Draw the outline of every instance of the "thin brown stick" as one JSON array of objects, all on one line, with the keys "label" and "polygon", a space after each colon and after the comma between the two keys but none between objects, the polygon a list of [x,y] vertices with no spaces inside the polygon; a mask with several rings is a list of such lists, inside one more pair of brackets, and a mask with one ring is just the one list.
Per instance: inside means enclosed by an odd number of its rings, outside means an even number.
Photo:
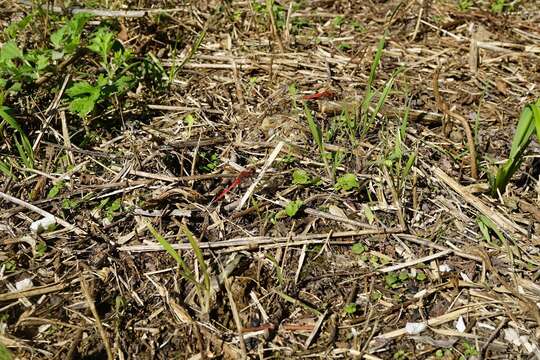
[{"label": "thin brown stick", "polygon": [[451,249],[447,247],[433,242],[425,239],[423,239],[413,235],[403,234],[399,234],[398,237],[402,239],[406,239],[407,241],[415,243],[422,246],[428,247],[442,251],[450,250],[456,255],[460,257],[476,261],[481,263],[483,261],[480,257],[461,251],[455,249]]},{"label": "thin brown stick", "polygon": [[[129,170],[129,174],[141,177],[157,180],[168,182],[184,182],[204,180],[211,180],[221,178],[230,178],[235,177],[238,175],[230,174],[205,174],[189,176],[183,176],[177,177],[151,173],[142,171]],[[121,171],[121,167],[113,166],[110,168],[115,171]]]},{"label": "thin brown stick", "polygon": [[486,358],[487,352],[489,346],[498,335],[502,328],[508,323],[510,319],[508,318],[504,318],[493,332],[484,344],[480,352],[480,358],[481,360]]},{"label": "thin brown stick", "polygon": [[70,165],[74,165],[75,163],[75,159],[72,151],[71,150],[71,143],[69,133],[65,111],[61,111],[60,114],[61,123],[62,127],[62,134],[64,142],[64,146],[66,150],[68,161],[69,159]]},{"label": "thin brown stick", "polygon": [[401,228],[405,230],[406,228],[406,224],[403,209],[399,200],[399,196],[396,190],[393,182],[391,177],[390,176],[386,167],[383,167],[383,172],[385,179],[387,183],[390,188],[395,207],[397,208],[397,212],[398,218]]},{"label": "thin brown stick", "polygon": [[320,315],[316,323],[315,324],[311,333],[304,343],[304,348],[308,349],[315,337],[319,331],[328,312],[328,310],[327,310],[322,314]]},{"label": "thin brown stick", "polygon": [[224,276],[223,279],[229,302],[234,321],[237,328],[240,347],[241,353],[241,359],[247,359],[247,352],[245,342],[242,333],[242,326],[240,318],[232,292],[231,293],[230,282],[228,276]]},{"label": "thin brown stick", "polygon": [[81,275],[80,278],[81,289],[84,296],[86,300],[88,306],[95,320],[95,324],[99,334],[101,337],[107,354],[108,360],[114,360],[114,356],[109,343],[108,336],[103,326],[93,300],[89,286],[85,279],[83,275]]},{"label": "thin brown stick", "polygon": [[36,287],[26,290],[12,292],[0,294],[0,301],[14,300],[17,299],[30,297],[35,296],[42,295],[63,290],[67,285],[64,283],[54,283],[56,284],[42,286],[40,287]]},{"label": "thin brown stick", "polygon": [[421,263],[427,262],[438,258],[446,256],[453,253],[453,250],[449,249],[431,255],[416,259],[399,264],[382,268],[376,271],[383,273],[392,272]]},{"label": "thin brown stick", "polygon": [[76,354],[78,346],[79,345],[82,338],[83,333],[83,329],[79,329],[75,334],[71,345],[65,358],[66,360],[70,360],[74,358]]},{"label": "thin brown stick", "polygon": [[276,23],[275,16],[274,18],[273,6],[274,0],[266,0],[267,9],[270,20],[271,31],[276,41],[277,41],[280,52],[284,53],[284,48]]},{"label": "thin brown stick", "polygon": [[[209,249],[226,248],[238,246],[245,246],[256,247],[268,244],[274,244],[300,242],[307,243],[311,241],[323,239],[334,238],[350,237],[370,235],[399,233],[403,230],[400,228],[391,228],[389,229],[372,229],[352,231],[326,233],[320,234],[314,234],[294,236],[276,237],[264,236],[254,237],[236,238],[222,241],[208,242],[202,242],[198,244],[201,249]],[[145,252],[150,251],[164,251],[163,247],[157,243],[155,244],[135,245],[118,247],[118,250],[123,251]],[[184,243],[179,244],[170,244],[175,250],[191,250],[190,244]]]},{"label": "thin brown stick", "polygon": [[[77,7],[73,7],[65,8],[57,6],[46,7],[53,12],[58,13],[62,13],[66,12],[71,14],[84,13],[90,14],[95,16],[106,17],[144,17],[148,12],[144,10],[119,10],[97,9]],[[26,6],[35,6],[35,2],[28,0],[18,0],[19,4]]]},{"label": "thin brown stick", "polygon": [[259,174],[242,197],[237,207],[236,206],[236,211],[240,211],[241,209],[248,200],[253,193],[256,187],[265,175],[265,174],[277,157],[286,142],[280,141],[276,146],[272,152],[267,159],[261,170]]},{"label": "thin brown stick", "polygon": [[0,192],[0,198],[15,204],[21,206],[38,214],[44,217],[53,217],[57,223],[63,226],[69,230],[73,230],[77,234],[82,235],[87,233],[85,231],[50,213],[46,211],[41,209],[36,206],[19,199],[7,194]]},{"label": "thin brown stick", "polygon": [[433,166],[432,171],[434,175],[457,193],[470,205],[477,209],[481,213],[486,216],[498,226],[501,229],[509,233],[510,235],[519,237],[519,235],[526,236],[530,235],[535,244],[540,244],[540,238],[536,235],[529,234],[527,230],[517,224],[516,224],[499,212],[493,209],[487,205],[479,198],[470,193],[467,189],[454,180],[438,167]]},{"label": "thin brown stick", "polygon": [[[427,326],[435,326],[443,324],[456,319],[463,315],[464,315],[471,311],[475,309],[475,305],[469,307],[465,307],[437,317],[432,318],[427,321]],[[394,330],[377,336],[377,338],[383,339],[387,340],[396,338],[407,334],[406,328],[399,328],[401,329]]]},{"label": "thin brown stick", "polygon": [[[474,140],[470,126],[467,120],[462,116],[449,110],[447,105],[444,100],[439,91],[439,87],[438,83],[440,68],[437,68],[434,74],[433,79],[433,86],[434,94],[436,99],[437,107],[447,116],[451,117],[460,122],[465,132],[467,139],[468,146],[470,157],[471,177],[478,180],[477,158]],[[443,120],[443,133],[445,130],[445,124]]]}]

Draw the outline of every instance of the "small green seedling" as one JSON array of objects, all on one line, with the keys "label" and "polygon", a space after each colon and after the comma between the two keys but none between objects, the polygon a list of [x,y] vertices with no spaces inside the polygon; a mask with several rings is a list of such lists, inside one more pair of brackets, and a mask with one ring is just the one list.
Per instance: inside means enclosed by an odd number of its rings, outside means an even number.
[{"label": "small green seedling", "polygon": [[472,0],[459,0],[458,5],[459,9],[462,11],[466,11],[470,9],[473,4]]},{"label": "small green seedling", "polygon": [[337,16],[333,19],[333,23],[334,27],[339,28],[342,26],[345,20],[344,16]]},{"label": "small green seedling", "polygon": [[[15,135],[14,138],[15,145],[19,154],[20,161],[28,168],[32,169],[34,166],[34,155],[33,151],[32,146],[29,139],[24,131],[17,121],[9,114],[10,110],[7,106],[2,106],[2,99],[0,99],[0,130],[2,129],[5,123],[14,130]],[[10,174],[11,170],[8,164],[3,162],[2,172]]]},{"label": "small green seedling", "polygon": [[353,20],[351,23],[351,24],[353,28],[356,32],[364,32],[366,30],[364,25],[357,20]]},{"label": "small green seedling", "polygon": [[71,19],[66,22],[66,24],[52,34],[50,38],[50,41],[53,47],[52,56],[52,60],[57,60],[62,58],[66,55],[72,54],[80,48],[81,42],[81,36],[84,28],[87,23],[91,19],[92,15],[84,13],[78,13]]},{"label": "small green seedling", "polygon": [[220,162],[219,155],[215,152],[199,152],[199,156],[201,160],[202,160],[200,165],[199,166],[199,170],[203,172],[207,173],[211,172],[219,166]]},{"label": "small green seedling", "polygon": [[285,165],[289,165],[294,163],[296,160],[296,158],[292,155],[288,154],[284,156],[279,162]]},{"label": "small green seedling", "polygon": [[356,175],[355,175],[351,173],[348,173],[338,178],[337,181],[335,185],[335,189],[339,191],[340,190],[348,191],[359,188],[359,184]]},{"label": "small green seedling", "polygon": [[65,185],[64,181],[58,181],[53,186],[48,192],[47,194],[47,198],[50,199],[56,197],[64,187]]},{"label": "small green seedling", "polygon": [[160,244],[167,253],[174,259],[184,272],[183,276],[190,281],[195,281],[195,278],[192,272],[187,265],[180,255],[166,239],[160,234],[157,231],[152,225],[148,223],[147,227],[154,237]]},{"label": "small green seedling", "polygon": [[122,200],[121,198],[117,198],[111,203],[109,205],[106,210],[106,218],[111,221],[113,220],[113,219],[118,213],[122,206]]},{"label": "small green seedling", "polygon": [[342,43],[338,45],[337,48],[342,51],[348,51],[352,49],[352,45],[349,43]]},{"label": "small green seedling", "polygon": [[[373,62],[372,62],[367,86],[361,106],[361,112],[362,116],[361,123],[363,127],[361,131],[361,137],[364,137],[371,127],[371,123],[375,120],[376,113],[372,113],[372,117],[369,117],[369,106],[371,102],[375,95],[375,91],[373,87],[378,67],[380,63],[382,56],[383,51],[385,44],[387,34],[385,33],[383,37],[379,41]],[[358,128],[360,124],[356,124],[356,128]]]},{"label": "small green seedling", "polygon": [[94,34],[90,41],[90,44],[88,45],[88,49],[99,55],[101,59],[100,64],[108,71],[113,69],[110,69],[109,57],[111,56],[114,42],[115,42],[115,34],[106,28],[101,26]]},{"label": "small green seedling", "polygon": [[208,310],[211,284],[210,283],[210,277],[209,268],[204,258],[203,252],[199,245],[198,241],[193,234],[186,225],[182,225],[181,229],[185,236],[187,237],[191,247],[193,250],[197,259],[200,270],[203,276],[203,279],[200,285],[205,296],[203,298],[206,306],[205,309]]},{"label": "small green seedling", "polygon": [[190,138],[192,129],[195,124],[196,121],[194,116],[192,114],[188,114],[184,117],[183,121],[187,126],[187,138]]},{"label": "small green seedling", "polygon": [[291,218],[295,216],[303,205],[303,204],[302,200],[295,200],[287,203],[284,209],[279,211],[274,218],[279,219],[289,216]]},{"label": "small green seedling", "polygon": [[8,30],[8,35],[9,40],[5,42],[0,50],[0,89],[5,90],[8,94],[15,95],[22,90],[23,86],[35,82],[41,76],[48,71],[51,66],[69,56],[73,55],[80,47],[82,30],[91,16],[81,13],[76,15],[62,27],[53,33],[50,38],[50,44],[53,48],[36,48],[23,51],[17,45],[15,39],[15,35],[29,24],[32,18],[32,14],[17,23],[12,24]]},{"label": "small green seedling", "polygon": [[405,271],[403,271],[398,274],[397,274],[393,272],[390,273],[385,276],[385,282],[387,286],[393,289],[400,287],[403,283],[409,280],[409,274]]},{"label": "small green seedling", "polygon": [[321,179],[317,177],[317,178],[310,177],[312,176],[304,170],[300,169],[296,169],[293,171],[292,178],[292,183],[295,185],[306,185],[304,186],[313,185],[320,185],[321,181]]},{"label": "small green seedling", "polygon": [[268,15],[274,19],[276,26],[279,30],[283,30],[285,26],[286,20],[286,13],[287,13],[285,9],[282,5],[275,3],[274,0],[266,0],[266,8]]},{"label": "small green seedling", "polygon": [[44,256],[47,249],[47,246],[45,242],[43,241],[39,241],[36,245],[36,250],[35,248],[36,256],[38,257],[42,257]]},{"label": "small green seedling", "polygon": [[505,0],[496,0],[492,2],[490,7],[492,12],[495,13],[502,13],[506,11],[512,11],[516,2],[508,2]]},{"label": "small green seedling", "polygon": [[401,282],[407,281],[409,278],[409,276],[407,272],[400,272],[400,275],[399,273],[398,277]]},{"label": "small green seedling", "polygon": [[399,283],[399,279],[397,275],[394,273],[390,273],[385,276],[385,282],[387,286],[392,287],[397,284]]},{"label": "small green seedling", "polygon": [[106,73],[106,75],[100,74],[92,85],[89,81],[81,81],[74,83],[71,87],[67,89],[66,93],[71,99],[69,106],[70,111],[78,115],[87,122],[88,117],[94,110],[97,104],[108,101],[110,97],[123,94],[129,90],[135,83],[134,75],[127,75],[129,68],[140,66],[140,62],[131,62],[133,56],[129,50],[123,48],[116,40],[115,34],[106,27],[100,27],[93,35],[87,48],[92,52],[99,56],[99,63]]},{"label": "small green seedling", "polygon": [[2,267],[4,267],[4,271],[7,273],[13,272],[16,270],[17,266],[16,261],[12,259],[8,260],[7,260],[2,263]]},{"label": "small green seedling", "polygon": [[181,270],[181,275],[189,282],[194,285],[201,309],[206,315],[209,309],[211,290],[209,268],[205,260],[201,249],[196,238],[185,225],[181,225],[181,230],[188,240],[197,260],[199,267],[199,272],[202,276],[202,280],[197,280],[195,271],[191,270],[181,256],[173,247],[151,224],[147,223],[147,227],[148,229],[164,249],[178,264]]},{"label": "small green seedling", "polygon": [[404,360],[409,359],[409,355],[407,354],[405,350],[399,350],[394,353],[393,358],[395,360]]},{"label": "small green seedling", "polygon": [[8,40],[14,40],[19,32],[25,28],[33,22],[34,22],[35,18],[35,13],[30,13],[32,14],[27,15],[20,20],[18,21],[13,22],[5,29],[4,33]]},{"label": "small green seedling", "polygon": [[536,137],[540,140],[540,98],[534,103],[530,104],[525,107],[522,112],[512,141],[509,159],[499,168],[495,176],[490,177],[491,192],[494,197],[500,192],[503,193],[512,176],[519,168],[523,160],[524,153],[529,144],[536,129]]},{"label": "small green seedling", "polygon": [[0,172],[4,174],[7,177],[14,179],[16,178],[12,170],[12,166],[11,165],[8,161],[0,160]]},{"label": "small green seedling", "polygon": [[183,118],[184,123],[190,127],[194,125],[195,123],[195,118],[192,114],[188,114]]},{"label": "small green seedling", "polygon": [[288,85],[288,92],[291,99],[293,109],[294,111],[297,107],[296,96],[297,98],[298,93],[295,82]]},{"label": "small green seedling", "polygon": [[94,109],[96,105],[103,97],[103,89],[108,83],[107,79],[102,75],[100,75],[94,85],[93,85],[86,81],[81,81],[76,83],[66,90],[66,94],[71,98],[69,105],[69,109],[72,113],[76,113],[80,117],[85,120],[87,119],[89,115]]},{"label": "small green seedling", "polygon": [[355,303],[350,303],[346,305],[345,304],[344,311],[345,313],[351,315],[357,312],[357,304]]},{"label": "small green seedling", "polygon": [[374,290],[370,295],[371,300],[375,302],[379,300],[383,297],[383,294],[378,290]]},{"label": "small green seedling", "polygon": [[295,185],[310,185],[312,180],[310,175],[304,170],[299,169],[295,169],[292,175],[292,183]]},{"label": "small green seedling", "polygon": [[324,152],[324,147],[322,134],[321,130],[319,126],[315,121],[315,120],[311,111],[308,107],[307,103],[304,102],[304,110],[310,131],[311,131],[312,136],[315,143],[319,148],[320,153],[323,154]]},{"label": "small green seedling", "polygon": [[479,226],[480,231],[486,241],[491,244],[493,243],[492,238],[490,232],[494,232],[502,245],[506,242],[503,234],[491,220],[487,217],[483,215],[479,215],[477,219],[477,223]]},{"label": "small green seedling", "polygon": [[354,254],[359,255],[363,254],[366,250],[366,249],[365,245],[359,242],[359,243],[354,244],[351,249]]},{"label": "small green seedling", "polygon": [[303,205],[303,202],[300,200],[294,200],[296,201],[291,201],[286,205],[285,209],[285,213],[290,217],[294,217]]},{"label": "small green seedling", "polygon": [[124,311],[127,305],[127,301],[123,296],[119,295],[115,297],[115,310],[117,314],[122,314]]},{"label": "small green seedling", "polygon": [[328,162],[323,141],[323,137],[321,129],[316,122],[314,117],[306,102],[304,102],[304,111],[312,137],[315,143],[318,147],[321,158],[329,175],[331,175],[331,171]]},{"label": "small green seedling", "polygon": [[460,356],[459,360],[465,360],[475,356],[479,355],[479,353],[475,346],[466,341],[464,341],[463,344],[464,351],[462,356]]}]

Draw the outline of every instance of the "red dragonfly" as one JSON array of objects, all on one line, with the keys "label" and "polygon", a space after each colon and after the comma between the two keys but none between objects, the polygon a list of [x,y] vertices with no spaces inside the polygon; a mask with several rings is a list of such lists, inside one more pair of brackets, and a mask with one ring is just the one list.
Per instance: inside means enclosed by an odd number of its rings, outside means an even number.
[{"label": "red dragonfly", "polygon": [[310,95],[306,95],[302,98],[305,100],[317,100],[323,98],[331,98],[335,96],[335,94],[334,92],[330,90],[325,89],[323,90],[318,92]]},{"label": "red dragonfly", "polygon": [[253,174],[254,170],[250,169],[251,170],[241,171],[239,174],[231,184],[226,188],[217,196],[210,202],[215,202],[219,201],[224,198],[224,196],[241,183],[246,177],[250,177]]}]

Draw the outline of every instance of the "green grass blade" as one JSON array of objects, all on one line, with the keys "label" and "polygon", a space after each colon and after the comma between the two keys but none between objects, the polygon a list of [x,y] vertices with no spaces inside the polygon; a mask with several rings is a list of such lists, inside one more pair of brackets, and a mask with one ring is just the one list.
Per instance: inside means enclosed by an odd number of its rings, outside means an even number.
[{"label": "green grass blade", "polygon": [[297,96],[297,90],[296,85],[295,83],[291,83],[288,87],[289,96],[290,96],[293,108],[293,111],[296,110],[297,106],[296,98]]},{"label": "green grass blade", "polygon": [[387,97],[391,90],[396,77],[400,72],[402,70],[397,70],[399,71],[394,72],[388,82],[386,83],[380,98],[378,102],[374,112],[371,116],[371,118],[370,122],[373,122],[380,111],[385,102]]},{"label": "green grass blade", "polygon": [[382,53],[384,48],[386,36],[386,31],[379,41],[374,59],[371,65],[370,74],[366,90],[362,104],[362,109],[364,112],[367,111],[368,104],[370,103],[372,98],[374,94],[372,90],[373,89],[373,85],[379,64],[382,57]]},{"label": "green grass blade", "polygon": [[208,292],[210,289],[210,279],[207,265],[204,258],[202,251],[195,237],[192,233],[187,227],[186,225],[182,225],[181,229],[184,234],[187,238],[194,252],[197,259],[202,272],[204,281],[205,288]]},{"label": "green grass blade", "polygon": [[31,143],[27,136],[23,133],[20,134],[21,139],[21,143],[24,154],[26,161],[25,163],[27,167],[32,168],[34,167],[34,155]]},{"label": "green grass blade", "polygon": [[406,103],[405,111],[403,117],[402,122],[400,126],[399,132],[401,141],[405,140],[406,131],[408,127],[410,110],[411,99],[410,97]]},{"label": "green grass blade", "polygon": [[27,155],[23,146],[20,141],[16,139],[15,142],[16,147],[19,154],[20,159],[25,166],[25,167],[30,168],[31,168],[31,162]]},{"label": "green grass blade", "polygon": [[411,153],[409,156],[405,166],[403,169],[402,176],[403,182],[407,178],[413,165],[414,165],[416,158],[416,151],[415,153]]},{"label": "green grass blade", "polygon": [[2,106],[0,108],[0,116],[4,121],[8,123],[8,125],[20,133],[24,133],[22,129],[18,123],[8,112],[10,110],[8,107]]},{"label": "green grass blade", "polygon": [[276,294],[280,296],[285,300],[297,306],[299,306],[313,313],[318,316],[321,316],[322,314],[320,311],[304,302],[294,298],[291,296],[283,292],[278,290],[274,290]]},{"label": "green grass blade", "polygon": [[375,92],[369,87],[366,91],[361,106],[362,121],[365,122],[363,123],[367,122],[369,105],[375,95]]},{"label": "green grass blade", "polygon": [[12,360],[13,358],[12,354],[4,344],[0,343],[0,359],[5,360]]},{"label": "green grass blade", "polygon": [[305,102],[304,103],[304,109],[310,131],[315,142],[318,146],[321,152],[322,153],[324,149],[324,145],[323,145],[321,129],[320,128],[316,123],[310,110]]},{"label": "green grass blade", "polygon": [[524,108],[521,114],[512,142],[510,154],[510,159],[515,158],[518,153],[522,152],[522,148],[528,145],[528,141],[531,135],[534,130],[534,126],[532,120],[532,110],[530,105]]},{"label": "green grass blade", "polygon": [[540,142],[540,99],[535,103],[537,104],[531,104],[530,106],[533,113],[535,128],[536,126],[536,131],[537,141]]},{"label": "green grass blade", "polygon": [[532,135],[536,127],[537,137],[540,133],[540,111],[538,108],[538,104],[540,104],[540,98],[535,104],[531,104],[525,107],[522,112],[512,141],[510,155],[508,159],[498,170],[493,180],[491,180],[492,187],[491,191],[492,195],[496,195],[498,191],[504,191],[513,174],[518,170],[522,162],[524,152],[532,139]]},{"label": "green grass blade", "polygon": [[401,69],[399,69],[394,72],[390,78],[386,83],[382,93],[373,112],[370,117],[368,123],[364,127],[362,133],[363,137],[371,128],[375,121],[377,116],[382,108],[393,86],[395,80],[401,71]]},{"label": "green grass blade", "polygon": [[19,124],[9,113],[9,108],[5,106],[0,106],[0,116],[9,126],[15,130],[19,137],[19,139],[15,138],[15,144],[19,154],[21,160],[27,168],[33,168],[34,160],[34,156],[32,147],[30,142],[27,136],[24,132],[22,128]]},{"label": "green grass blade", "polygon": [[206,27],[199,35],[192,47],[192,48],[188,56],[182,61],[178,67],[177,71],[182,68],[186,63],[190,61],[197,51],[205,37],[207,32],[207,31]]},{"label": "green grass blade", "polygon": [[265,257],[269,259],[271,261],[275,268],[279,286],[281,288],[283,288],[284,283],[284,279],[282,270],[278,262],[275,258],[275,257],[270,254],[265,254]]},{"label": "green grass blade", "polygon": [[0,161],[0,172],[4,174],[4,175],[13,179],[15,179],[15,177],[8,163],[4,161]]},{"label": "green grass blade", "polygon": [[381,38],[379,41],[376,52],[374,60],[371,66],[370,74],[368,82],[368,87],[371,88],[373,84],[376,75],[377,69],[380,63],[381,58],[385,43],[385,39],[386,39],[387,34],[385,31],[385,33]]},{"label": "green grass blade", "polygon": [[166,239],[160,234],[157,231],[151,224],[147,223],[147,227],[154,237],[160,244],[169,255],[180,265],[183,270],[185,278],[195,284],[197,284],[197,282],[191,271],[187,265],[183,260],[178,253]]}]

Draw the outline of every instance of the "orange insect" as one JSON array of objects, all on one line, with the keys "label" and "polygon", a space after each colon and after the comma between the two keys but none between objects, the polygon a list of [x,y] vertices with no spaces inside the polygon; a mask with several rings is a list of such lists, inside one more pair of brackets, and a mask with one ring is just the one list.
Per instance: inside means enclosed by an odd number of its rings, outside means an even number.
[{"label": "orange insect", "polygon": [[331,98],[335,96],[335,94],[333,91],[327,90],[326,89],[319,92],[309,95],[304,96],[303,99],[306,100],[317,100],[323,98]]}]

